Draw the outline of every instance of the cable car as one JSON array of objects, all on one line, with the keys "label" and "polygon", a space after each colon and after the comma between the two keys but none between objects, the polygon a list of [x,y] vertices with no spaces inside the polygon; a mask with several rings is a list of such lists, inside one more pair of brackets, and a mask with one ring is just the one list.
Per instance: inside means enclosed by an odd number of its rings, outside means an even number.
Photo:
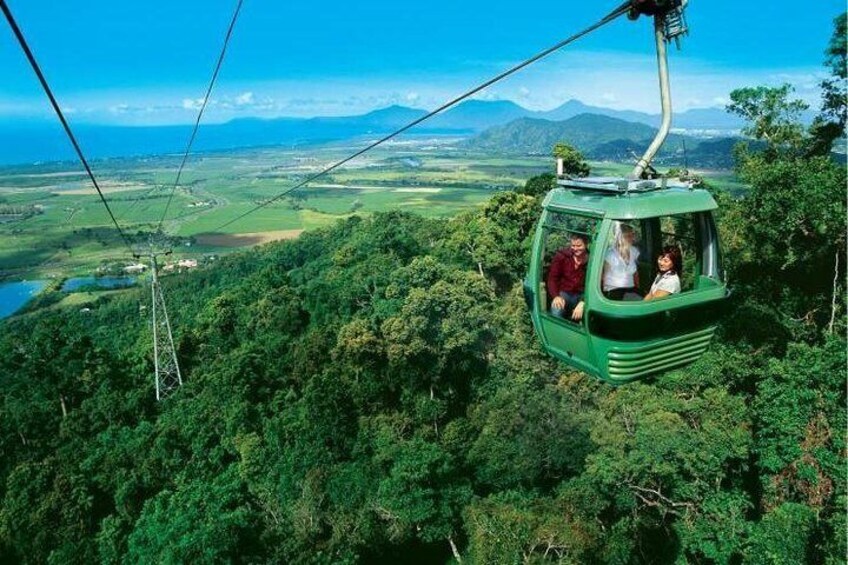
[{"label": "cable car", "polygon": [[[686,0],[652,1],[634,1],[632,16],[653,15],[663,119],[656,136],[629,178],[571,178],[563,173],[561,159],[557,168],[557,188],[547,194],[535,233],[532,256],[523,288],[536,333],[548,353],[574,367],[610,383],[621,384],[692,363],[708,348],[728,293],[721,266],[719,241],[713,215],[718,205],[707,191],[695,188],[691,182],[673,182],[656,174],[650,163],[670,132],[672,115],[666,44],[688,32],[683,13]],[[560,275],[550,276],[556,254],[571,247],[588,250],[584,261],[574,260],[581,275],[570,275],[571,309],[582,295],[582,315],[566,316],[553,302],[560,289],[552,289]],[[655,300],[642,300],[652,287],[651,281],[672,285]],[[658,259],[662,254],[664,262],[674,256],[676,264],[661,273]],[[573,286],[582,278],[582,289]]]},{"label": "cable car", "polygon": [[[665,179],[641,181],[604,178],[560,179],[558,188],[548,193],[543,204],[543,212],[535,233],[531,263],[524,285],[526,298],[536,332],[548,353],[578,369],[612,383],[623,383],[693,362],[705,351],[713,335],[727,291],[722,272],[718,236],[712,213],[718,207],[708,191],[694,188],[688,183],[670,183]],[[615,242],[624,230],[633,234],[633,247],[638,250],[636,265],[640,290],[644,294],[655,279],[657,257],[667,245],[676,245],[682,251],[683,265],[679,275],[681,291],[655,300],[614,300],[602,287],[604,265]],[[582,318],[578,321],[554,315],[548,283],[552,259],[557,252],[568,247],[574,235],[582,236],[588,251],[585,272]]]}]

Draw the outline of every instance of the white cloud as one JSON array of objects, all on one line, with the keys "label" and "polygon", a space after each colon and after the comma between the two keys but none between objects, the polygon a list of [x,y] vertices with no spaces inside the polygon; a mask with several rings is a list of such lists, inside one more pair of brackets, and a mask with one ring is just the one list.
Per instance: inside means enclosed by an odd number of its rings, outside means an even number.
[{"label": "white cloud", "polygon": [[501,98],[493,89],[487,88],[479,93],[473,97],[480,100],[491,101],[500,100]]},{"label": "white cloud", "polygon": [[186,98],[182,100],[182,108],[187,110],[191,110],[198,111],[202,106],[205,98],[190,99],[192,98]]},{"label": "white cloud", "polygon": [[[209,101],[203,123],[218,123],[245,116],[268,118],[354,115],[395,104],[409,105],[424,109],[432,109],[486,79],[479,67],[470,71],[419,73],[413,75],[363,81],[356,77],[329,77],[307,81],[293,79],[222,85]],[[637,55],[601,52],[572,52],[557,55],[486,89],[475,98],[485,100],[512,100],[531,110],[549,110],[573,98],[597,106],[659,113],[660,106],[656,75],[656,60],[652,53]],[[676,55],[670,63],[674,110],[679,111],[700,107],[726,105],[731,91],[739,87],[761,85],[775,86],[787,82],[795,86],[795,95],[816,108],[820,97],[818,83],[827,73],[816,68],[792,68],[746,71],[724,68],[703,60]],[[204,100],[190,96],[196,91],[134,90],[90,92],[67,99],[67,104],[88,120],[104,123],[147,124],[191,123]],[[34,114],[36,110],[18,109],[0,99],[0,116]]]},{"label": "white cloud", "polygon": [[236,106],[243,106],[250,105],[254,104],[254,96],[253,92],[248,91],[238,95],[234,98],[234,102]]},{"label": "white cloud", "polygon": [[[534,110],[544,110],[553,108],[572,98],[594,105],[656,113],[661,111],[656,72],[656,61],[653,54],[635,55],[599,52],[572,52],[562,54],[526,70],[521,77],[522,84],[531,89],[533,94],[521,103]],[[719,66],[713,63],[684,55],[671,59],[671,81],[673,105],[677,111],[720,104],[728,98],[730,92],[740,87],[762,85],[774,86],[787,82],[796,87],[796,96],[813,105],[817,105],[818,87],[814,84],[821,73],[816,69],[802,68],[768,69],[744,71]]]}]

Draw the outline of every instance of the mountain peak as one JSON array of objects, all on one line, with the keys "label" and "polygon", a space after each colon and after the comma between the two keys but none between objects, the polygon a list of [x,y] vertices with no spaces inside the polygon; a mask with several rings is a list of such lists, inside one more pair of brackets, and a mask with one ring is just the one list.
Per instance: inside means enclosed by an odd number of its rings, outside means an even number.
[{"label": "mountain peak", "polygon": [[583,112],[562,121],[571,124],[590,124],[594,125],[603,124],[607,125],[624,124],[632,125],[636,124],[647,127],[651,127],[639,122],[632,122],[608,115],[589,112]]},{"label": "mountain peak", "polygon": [[517,103],[510,100],[493,100],[469,99],[461,103],[456,107],[483,107],[487,108],[502,107],[517,108],[527,111]]},{"label": "mountain peak", "polygon": [[396,104],[387,107],[373,110],[361,116],[362,117],[379,117],[409,115],[422,115],[426,113],[426,110],[417,109]]},{"label": "mountain peak", "polygon": [[524,117],[487,130],[469,142],[469,146],[479,149],[512,153],[546,153],[558,142],[563,141],[573,145],[582,151],[589,152],[599,146],[612,142],[626,141],[633,143],[641,143],[653,136],[655,129],[645,124],[629,122],[613,117],[588,113],[584,113],[561,121],[552,121],[538,118]]},{"label": "mountain peak", "polygon": [[580,109],[589,108],[589,106],[582,102],[576,99],[570,99],[565,102],[554,109],[550,112],[554,112],[558,110],[573,109]]},{"label": "mountain peak", "polygon": [[487,128],[505,123],[518,118],[532,116],[534,113],[509,100],[496,100],[492,101],[474,99],[465,101],[434,118],[430,123],[433,127],[449,129],[468,129],[476,131],[481,131]]}]

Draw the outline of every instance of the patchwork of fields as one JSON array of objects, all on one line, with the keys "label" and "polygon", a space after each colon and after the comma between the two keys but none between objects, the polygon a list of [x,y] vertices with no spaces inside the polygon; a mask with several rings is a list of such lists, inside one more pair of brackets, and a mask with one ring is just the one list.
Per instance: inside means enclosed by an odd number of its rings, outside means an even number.
[{"label": "patchwork of fields", "polygon": [[[279,239],[295,237],[302,231],[320,227],[353,214],[368,214],[397,208],[429,216],[448,216],[480,205],[494,192],[520,186],[530,177],[551,169],[552,161],[545,156],[512,158],[457,151],[451,139],[424,139],[388,144],[303,188],[222,229],[222,225],[359,148],[349,143],[303,148],[248,149],[197,155],[190,158],[166,215],[163,230],[182,239],[175,256],[196,258]],[[104,208],[81,168],[76,163],[50,164],[0,168],[0,206],[27,214],[0,216],[0,278],[41,277],[90,273],[104,263],[129,259]],[[162,215],[173,185],[179,156],[100,160],[93,165],[108,201],[125,232],[132,235],[153,230]],[[593,162],[593,174],[627,174],[630,165]]]}]

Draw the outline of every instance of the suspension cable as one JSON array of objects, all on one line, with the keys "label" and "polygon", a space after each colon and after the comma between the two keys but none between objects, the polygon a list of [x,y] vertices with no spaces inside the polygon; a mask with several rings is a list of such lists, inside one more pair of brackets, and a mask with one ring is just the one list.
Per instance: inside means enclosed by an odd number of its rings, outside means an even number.
[{"label": "suspension cable", "polygon": [[213,73],[200,108],[191,134],[188,142],[172,188],[157,227],[156,231],[160,232],[175,192],[179,184],[182,173],[198,131],[201,120],[226,54],[227,48],[240,12],[244,0],[238,0],[236,7],[233,14]]},{"label": "suspension cable", "polygon": [[470,90],[443,104],[434,110],[370,144],[364,148],[312,175],[293,186],[213,229],[212,231],[218,231],[279,200],[288,194],[331,172],[341,166],[414,127],[445,110],[451,107],[524,68],[555,52],[623,15],[629,12],[631,8],[631,0],[626,2],[595,23],[488,80]]},{"label": "suspension cable", "polygon": [[83,152],[66,119],[50,87],[23,34],[9,8],[5,0],[0,0],[0,6],[11,28],[36,75],[77,154],[115,227],[131,254],[134,254],[128,237],[118,223]]}]

